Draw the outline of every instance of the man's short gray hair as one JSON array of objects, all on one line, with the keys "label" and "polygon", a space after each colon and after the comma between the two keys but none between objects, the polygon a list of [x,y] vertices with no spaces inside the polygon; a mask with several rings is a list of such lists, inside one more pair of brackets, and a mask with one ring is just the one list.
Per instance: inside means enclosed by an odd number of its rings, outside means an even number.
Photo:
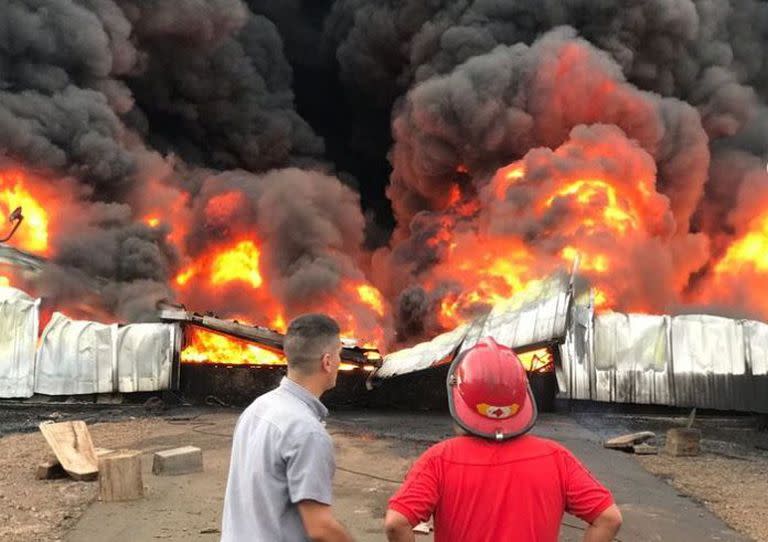
[{"label": "man's short gray hair", "polygon": [[283,347],[289,368],[305,374],[314,373],[320,366],[319,362],[324,353],[331,353],[338,345],[340,330],[339,326],[335,320],[324,314],[303,314],[292,320],[289,325],[284,340]]}]

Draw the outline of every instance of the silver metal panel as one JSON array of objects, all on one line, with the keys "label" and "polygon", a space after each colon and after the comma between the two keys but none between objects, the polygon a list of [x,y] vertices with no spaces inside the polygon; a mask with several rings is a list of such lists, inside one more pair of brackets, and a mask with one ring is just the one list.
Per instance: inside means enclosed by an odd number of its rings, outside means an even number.
[{"label": "silver metal panel", "polygon": [[43,332],[37,354],[35,372],[35,392],[50,395],[65,395],[109,393],[115,390],[117,324],[106,325],[94,322],[72,320],[60,313],[55,313]]},{"label": "silver metal panel", "polygon": [[464,339],[469,327],[468,325],[462,325],[450,332],[439,335],[431,341],[417,344],[413,347],[394,352],[385,356],[381,366],[371,376],[375,378],[388,378],[429,368],[453,353]]},{"label": "silver metal panel", "polygon": [[[674,404],[678,406],[694,406],[719,409],[743,409],[748,406],[739,389],[743,386],[746,364],[743,328],[738,321],[720,317],[705,315],[685,315],[672,318],[671,330],[673,370]],[[735,380],[741,376],[741,383]]]},{"label": "silver metal panel", "polygon": [[594,336],[590,337],[589,310],[576,303],[573,309],[573,316],[563,348],[561,380],[568,385],[562,397],[610,402],[642,403],[759,412],[768,412],[768,325],[760,322],[741,321],[707,315],[660,316],[612,313],[596,316],[593,321]]},{"label": "silver metal panel", "polygon": [[744,321],[742,325],[744,329],[748,364],[750,374],[755,375],[768,375],[768,324],[754,321]]},{"label": "silver metal panel", "polygon": [[[608,373],[600,377],[597,391],[599,399],[607,401],[649,404],[665,404],[670,401],[669,390],[669,362],[670,352],[667,333],[668,317],[640,314],[606,313],[595,318],[594,353],[596,374]],[[600,389],[607,381],[609,385],[608,391]]]},{"label": "silver metal panel", "polygon": [[561,397],[580,399],[590,399],[592,395],[592,338],[593,308],[588,300],[577,300],[573,304],[571,317],[565,341],[561,346],[561,365],[556,367],[556,373]]},{"label": "silver metal panel", "polygon": [[133,324],[119,328],[116,347],[117,369],[117,391],[123,392],[156,391],[171,388],[171,377],[175,343],[175,334],[178,328],[175,324],[147,324]]},{"label": "silver metal panel", "polygon": [[0,398],[25,398],[33,395],[34,385],[34,364],[38,330],[39,306],[40,300],[31,297],[20,290],[8,287],[0,287]]}]

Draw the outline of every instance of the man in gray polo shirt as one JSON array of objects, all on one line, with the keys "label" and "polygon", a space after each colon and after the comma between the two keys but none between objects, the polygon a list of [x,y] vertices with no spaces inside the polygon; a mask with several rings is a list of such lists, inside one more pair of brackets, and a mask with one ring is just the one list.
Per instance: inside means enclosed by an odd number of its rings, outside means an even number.
[{"label": "man in gray polo shirt", "polygon": [[323,314],[308,314],[296,318],[290,324],[284,340],[284,350],[287,360],[287,376],[283,378],[278,388],[257,398],[241,415],[235,428],[228,481],[224,503],[221,542],[256,541],[260,542],[329,541],[347,542],[353,540],[343,526],[336,520],[331,511],[332,485],[335,467],[333,442],[323,426],[328,410],[318,399],[323,392],[334,387],[340,362],[341,346],[338,323]]}]

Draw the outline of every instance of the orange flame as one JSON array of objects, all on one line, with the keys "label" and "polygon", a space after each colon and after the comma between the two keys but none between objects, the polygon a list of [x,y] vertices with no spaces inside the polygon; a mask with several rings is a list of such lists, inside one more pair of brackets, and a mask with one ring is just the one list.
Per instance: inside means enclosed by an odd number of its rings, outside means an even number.
[{"label": "orange flame", "polygon": [[255,289],[260,288],[263,282],[259,266],[261,251],[253,240],[242,240],[230,246],[206,253],[195,262],[187,267],[176,275],[175,280],[176,284],[183,287],[188,285],[191,280],[202,273],[211,285],[216,286],[238,281],[242,281]]},{"label": "orange flame", "polygon": [[245,281],[254,288],[260,288],[263,282],[259,269],[260,250],[252,240],[245,240],[238,243],[232,248],[217,254],[211,265],[211,283],[216,284],[222,284],[234,281]]},{"label": "orange flame", "polygon": [[22,207],[24,219],[23,226],[15,234],[10,243],[24,250],[31,252],[44,254],[48,249],[48,238],[49,218],[48,213],[35,196],[27,187],[23,173],[15,171],[0,173],[0,225],[6,231],[10,226],[6,218],[18,207]]},{"label": "orange flame", "polygon": [[750,268],[759,272],[768,272],[768,213],[755,219],[749,232],[729,246],[724,256],[715,266],[715,273],[719,275],[737,273],[745,269]]},{"label": "orange flame", "polygon": [[356,291],[361,301],[370,307],[380,316],[384,316],[384,302],[381,293],[374,287],[368,284],[362,284],[357,286]]},{"label": "orange flame", "polygon": [[538,349],[520,353],[517,353],[518,358],[527,372],[548,372],[554,370],[554,358],[549,348],[544,347]]},{"label": "orange flame", "polygon": [[[601,225],[623,234],[629,229],[636,229],[638,225],[636,212],[624,200],[620,200],[615,187],[605,180],[597,179],[579,179],[561,188],[552,196],[547,199],[545,205],[549,208],[558,197],[574,196],[578,203],[585,206],[595,204],[603,205]],[[583,223],[590,228],[595,226],[599,217],[586,219]]]},{"label": "orange flame", "polygon": [[189,363],[206,363],[249,364],[268,365],[285,364],[284,357],[280,354],[248,342],[236,340],[225,335],[198,328],[189,328],[188,344],[181,353],[181,361]]}]

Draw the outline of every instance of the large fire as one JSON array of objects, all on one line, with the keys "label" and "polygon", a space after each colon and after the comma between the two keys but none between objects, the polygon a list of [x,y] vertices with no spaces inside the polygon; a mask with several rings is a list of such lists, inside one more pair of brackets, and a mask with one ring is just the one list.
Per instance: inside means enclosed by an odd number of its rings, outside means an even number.
[{"label": "large fire", "polygon": [[[424,242],[436,255],[436,260],[420,278],[426,291],[436,292],[435,310],[438,324],[448,330],[474,317],[557,269],[569,268],[575,259],[579,259],[579,272],[591,281],[597,310],[647,311],[641,300],[628,301],[626,249],[667,237],[668,199],[656,191],[654,171],[639,167],[616,175],[601,165],[615,152],[627,152],[606,144],[581,150],[583,158],[580,166],[560,169],[550,165],[572,151],[567,145],[546,155],[519,160],[499,169],[489,181],[475,190],[453,184],[445,208],[434,214],[435,229]],[[223,227],[233,211],[245,203],[244,195],[231,191],[209,199],[206,208],[210,224],[228,234],[212,239],[191,255],[185,242],[189,227],[186,221],[157,213],[143,213],[135,219],[152,228],[168,227],[167,239],[182,257],[170,283],[180,301],[221,298],[241,302],[240,308],[224,317],[245,320],[283,332],[289,319],[297,313],[311,310],[328,312],[340,322],[344,336],[357,338],[359,345],[386,346],[383,331],[394,301],[385,286],[362,277],[338,283],[335,296],[320,299],[308,298],[303,306],[290,308],[281,302],[269,268],[269,238],[256,230],[232,232]],[[0,214],[3,220],[17,207],[22,207],[25,221],[9,244],[32,253],[51,256],[51,213],[46,195],[21,171],[0,172]],[[768,275],[768,213],[753,219],[750,230],[728,245],[703,281],[716,285],[728,278],[736,280],[745,273]],[[210,362],[256,364],[283,364],[282,354],[200,329],[191,330],[181,360],[188,363]],[[699,288],[691,301],[702,303],[702,291],[714,297],[717,288]],[[351,304],[364,310],[369,320],[363,326],[359,311],[348,310]],[[537,355],[525,360],[536,366],[550,358]],[[13,276],[0,275],[0,285],[14,284]],[[535,171],[544,165],[549,168],[547,177]],[[456,170],[468,175],[467,167],[459,165]],[[684,288],[680,288],[680,299],[686,301]],[[372,333],[371,322],[379,322]],[[186,197],[177,200],[183,207]],[[768,318],[768,304],[763,311]]]}]

